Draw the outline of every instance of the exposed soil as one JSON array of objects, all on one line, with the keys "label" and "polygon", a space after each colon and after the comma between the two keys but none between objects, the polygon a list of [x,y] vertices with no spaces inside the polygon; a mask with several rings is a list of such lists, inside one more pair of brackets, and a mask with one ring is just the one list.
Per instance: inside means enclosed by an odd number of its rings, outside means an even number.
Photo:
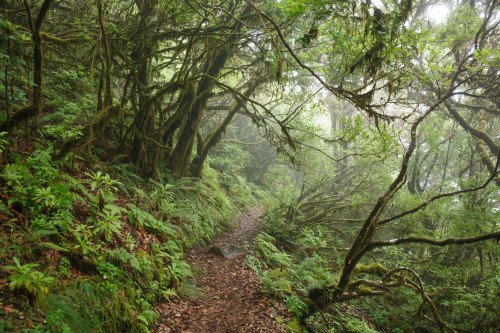
[{"label": "exposed soil", "polygon": [[156,332],[210,333],[255,332],[286,332],[286,322],[289,316],[282,302],[265,296],[261,291],[263,287],[250,267],[245,265],[246,256],[251,253],[249,249],[242,253],[226,258],[217,255],[208,250],[214,245],[229,244],[249,247],[258,231],[261,223],[256,219],[262,212],[258,209],[254,209],[250,213],[241,215],[238,220],[234,231],[218,239],[208,247],[204,248],[193,249],[189,255],[188,261],[193,265],[194,271],[199,273],[194,283],[201,291],[203,296],[195,298],[182,300],[174,303],[166,303],[158,305],[156,310],[161,316],[160,324]]}]

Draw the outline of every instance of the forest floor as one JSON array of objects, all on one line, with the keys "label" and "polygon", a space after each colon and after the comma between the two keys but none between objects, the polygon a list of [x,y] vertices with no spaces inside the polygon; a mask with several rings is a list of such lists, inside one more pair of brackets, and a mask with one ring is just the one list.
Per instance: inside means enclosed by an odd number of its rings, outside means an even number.
[{"label": "forest floor", "polygon": [[[211,244],[204,248],[199,247],[192,250],[189,255],[188,260],[192,265],[195,273],[194,289],[198,290],[198,295],[193,292],[193,296],[183,298],[176,302],[159,304],[156,308],[156,312],[160,315],[160,324],[155,332],[160,333],[190,333],[275,332],[286,332],[286,324],[290,316],[282,302],[268,297],[261,292],[262,286],[252,269],[245,264],[246,257],[251,253],[249,249],[260,227],[260,222],[257,218],[263,212],[255,207],[251,212],[239,216],[233,231],[217,239]],[[224,244],[229,244],[246,248],[245,252],[226,258],[214,253],[213,249]]]}]

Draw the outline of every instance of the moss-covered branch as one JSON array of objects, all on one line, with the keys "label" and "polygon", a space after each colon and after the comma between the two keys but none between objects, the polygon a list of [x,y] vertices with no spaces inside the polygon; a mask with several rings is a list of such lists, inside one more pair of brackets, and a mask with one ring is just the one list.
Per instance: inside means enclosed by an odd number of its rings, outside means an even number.
[{"label": "moss-covered branch", "polygon": [[494,155],[498,154],[500,149],[499,147],[490,136],[483,131],[477,128],[471,126],[467,120],[459,114],[457,110],[453,106],[448,100],[445,104],[449,112],[455,119],[460,125],[463,129],[470,133],[470,134],[476,138],[484,141]]},{"label": "moss-covered branch", "polygon": [[421,243],[433,245],[438,246],[455,245],[470,244],[484,241],[492,239],[497,239],[495,240],[500,241],[500,230],[495,232],[489,233],[477,236],[460,238],[450,238],[442,240],[438,240],[429,238],[421,237],[409,237],[396,239],[385,241],[375,241],[370,243],[369,248],[372,249],[378,247],[384,247],[410,243]]},{"label": "moss-covered branch", "polygon": [[79,43],[87,42],[90,37],[79,37],[81,36],[76,37],[60,38],[42,31],[40,34],[43,41],[49,42],[62,46],[67,46],[68,44]]},{"label": "moss-covered branch", "polygon": [[114,106],[108,107],[100,111],[93,121],[85,126],[82,131],[83,135],[79,138],[68,141],[64,144],[57,156],[58,159],[64,157],[68,153],[73,150],[78,149],[85,145],[90,143],[94,138],[95,133],[101,133],[108,124],[110,120],[119,117],[123,110],[119,104]]},{"label": "moss-covered branch", "polygon": [[11,115],[9,119],[0,124],[0,132],[8,132],[15,128],[19,125],[32,118],[37,114],[37,107],[33,105],[29,105],[31,106],[26,106],[22,107],[16,111]]}]

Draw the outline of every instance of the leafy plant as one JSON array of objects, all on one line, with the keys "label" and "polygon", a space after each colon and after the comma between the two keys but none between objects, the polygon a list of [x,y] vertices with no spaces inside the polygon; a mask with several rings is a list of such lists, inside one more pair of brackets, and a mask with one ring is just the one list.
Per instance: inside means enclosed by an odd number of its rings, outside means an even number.
[{"label": "leafy plant", "polygon": [[387,321],[386,320],[385,315],[379,312],[375,312],[373,315],[373,320],[377,326],[382,326],[386,325]]},{"label": "leafy plant", "polygon": [[177,260],[172,262],[171,262],[167,269],[168,269],[169,274],[170,278],[176,282],[177,285],[181,280],[192,276],[191,266],[185,261],[181,260]]},{"label": "leafy plant", "polygon": [[91,179],[84,181],[89,184],[91,191],[96,192],[92,196],[92,201],[94,205],[97,209],[101,209],[107,203],[113,203],[116,199],[114,195],[118,190],[118,186],[123,184],[119,181],[112,179],[109,174],[104,174],[100,171],[93,173],[84,173]]},{"label": "leafy plant", "polygon": [[377,333],[377,331],[369,327],[365,322],[355,318],[349,317],[344,317],[344,322],[343,324],[344,328],[344,332],[355,333]]},{"label": "leafy plant", "polygon": [[112,240],[114,234],[119,233],[123,223],[119,220],[122,218],[121,212],[124,210],[121,207],[113,205],[106,205],[103,210],[103,211],[98,213],[99,219],[95,220],[95,227],[93,231],[97,235],[102,235],[108,242]]},{"label": "leafy plant", "polygon": [[64,314],[62,309],[56,309],[58,310],[49,311],[46,315],[45,319],[46,323],[45,325],[39,325],[30,331],[30,333],[72,333],[71,327],[64,321]]},{"label": "leafy plant", "polygon": [[64,215],[63,211],[69,211],[72,207],[73,200],[78,197],[70,192],[71,187],[67,184],[74,184],[74,179],[69,176],[63,177],[51,160],[50,149],[45,150],[36,150],[27,158],[25,162],[18,162],[6,165],[1,176],[10,188],[8,190],[10,197],[7,204],[11,205],[17,203],[24,209],[28,210],[31,214],[37,217],[44,215],[48,217],[54,214],[60,213]]},{"label": "leafy plant", "polygon": [[272,265],[280,267],[287,267],[291,264],[290,256],[286,253],[278,250],[272,242],[276,240],[273,237],[265,233],[260,233],[255,240],[254,244],[257,253],[263,257],[264,261]]},{"label": "leafy plant", "polygon": [[43,204],[44,205],[46,209],[54,207],[56,204],[56,200],[57,200],[56,196],[53,192],[51,187],[46,187],[48,188],[41,188],[35,189],[34,198],[35,202]]},{"label": "leafy plant", "polygon": [[94,173],[84,173],[92,179],[88,182],[90,182],[90,186],[92,191],[96,190],[101,191],[110,192],[114,192],[118,191],[116,186],[121,184],[119,181],[112,179],[110,175],[108,174],[104,174],[100,171],[98,171]]},{"label": "leafy plant", "polygon": [[91,253],[95,253],[99,246],[95,246],[91,241],[93,233],[93,227],[89,225],[83,224],[77,224],[73,231],[73,235],[76,241],[73,246],[74,249],[79,249],[85,256]]},{"label": "leafy plant", "polygon": [[50,286],[54,279],[53,277],[47,276],[41,272],[34,269],[40,265],[36,263],[29,263],[22,265],[17,257],[13,257],[13,259],[15,266],[7,265],[2,268],[15,272],[8,277],[10,281],[9,286],[10,290],[17,289],[26,288],[27,291],[37,297],[39,297],[44,294],[48,293]]},{"label": "leafy plant", "polygon": [[166,222],[160,221],[154,216],[150,213],[137,207],[136,205],[129,203],[128,205],[129,209],[128,213],[128,217],[132,225],[133,225],[141,229],[145,227],[151,230],[160,236],[164,237],[173,238],[179,231],[177,227],[171,224]]},{"label": "leafy plant", "polygon": [[152,310],[151,309],[150,310],[148,305],[146,305],[144,310],[138,315],[137,316],[138,321],[139,319],[139,323],[138,328],[144,332],[150,332],[149,327],[149,326],[153,324],[156,319],[158,318],[158,314]]}]

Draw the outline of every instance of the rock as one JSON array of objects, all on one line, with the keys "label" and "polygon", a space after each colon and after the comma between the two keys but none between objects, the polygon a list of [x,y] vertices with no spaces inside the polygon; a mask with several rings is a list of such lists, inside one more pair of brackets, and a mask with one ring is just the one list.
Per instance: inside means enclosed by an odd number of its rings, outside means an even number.
[{"label": "rock", "polygon": [[228,258],[241,253],[245,252],[246,250],[244,247],[236,245],[230,244],[219,244],[221,245],[216,245],[212,246],[209,250],[209,252],[225,258]]}]

